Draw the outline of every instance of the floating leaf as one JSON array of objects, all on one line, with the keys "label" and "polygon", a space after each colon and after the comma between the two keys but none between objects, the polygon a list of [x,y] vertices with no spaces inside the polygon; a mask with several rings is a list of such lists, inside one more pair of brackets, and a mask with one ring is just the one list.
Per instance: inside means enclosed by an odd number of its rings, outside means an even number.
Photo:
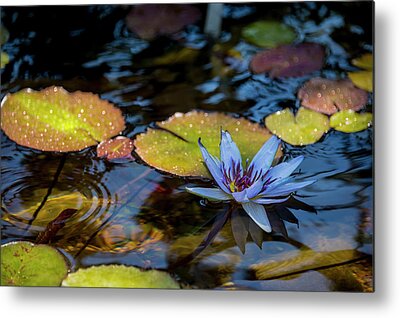
[{"label": "floating leaf", "polygon": [[1,285],[16,286],[60,286],[63,279],[67,274],[68,268],[65,260],[62,254],[52,247],[45,245],[36,245],[32,243],[20,241],[6,244],[1,246]]},{"label": "floating leaf", "polygon": [[133,141],[129,138],[121,136],[116,137],[116,138],[101,142],[97,147],[97,157],[104,157],[109,160],[121,158],[132,158],[131,152],[133,151]]},{"label": "floating leaf", "polygon": [[325,54],[324,49],[321,45],[314,43],[304,43],[296,45],[288,45],[260,52],[253,57],[250,64],[251,70],[255,73],[261,73],[268,72],[270,78],[279,77],[298,77],[319,70],[323,67]]},{"label": "floating leaf", "polygon": [[360,57],[352,60],[352,64],[358,67],[363,69],[372,71],[373,69],[373,55],[369,53],[365,53],[367,54],[364,54]]},{"label": "floating leaf", "polygon": [[96,144],[101,141],[106,140],[120,133],[124,128],[124,119],[120,110],[107,101],[101,99],[95,94],[80,91],[69,93],[61,87],[52,86],[40,91],[25,89],[13,94],[6,95],[1,104],[1,127],[10,139],[21,145],[44,151],[77,151]]},{"label": "floating leaf", "polygon": [[349,71],[348,76],[354,84],[356,86],[367,91],[372,92],[373,90],[373,75],[372,71],[360,71],[358,72],[350,72]]},{"label": "floating leaf", "polygon": [[201,17],[201,13],[199,9],[191,5],[185,4],[145,4],[143,5],[135,5],[126,18],[126,24],[129,29],[143,39],[151,40],[160,35],[169,35],[177,32],[187,25],[197,22]]},{"label": "floating leaf", "polygon": [[280,138],[286,142],[293,145],[305,145],[317,142],[323,135],[323,134],[329,130],[329,118],[326,116],[317,112],[300,107],[295,117],[289,108],[277,112],[270,115],[265,118],[265,123],[268,129]]},{"label": "floating leaf", "polygon": [[168,274],[164,272],[156,270],[141,270],[135,267],[131,267],[120,265],[103,265],[101,266],[95,266],[83,269],[80,269],[76,272],[69,274],[66,279],[62,282],[62,286],[71,287],[99,287],[122,288],[159,288],[178,289],[180,288],[177,282]]},{"label": "floating leaf", "polygon": [[336,113],[330,117],[330,126],[336,130],[348,133],[356,132],[361,131],[367,129],[371,125],[372,121],[372,113],[357,113],[351,110],[341,111]]},{"label": "floating leaf", "polygon": [[298,252],[289,252],[282,254],[278,261],[270,261],[256,264],[251,267],[255,275],[258,280],[264,280],[273,279],[298,272],[302,272],[315,269],[328,267],[337,264],[342,264],[349,261],[356,260],[363,256],[363,254],[354,250],[343,250],[323,252],[317,252],[313,250],[302,250]]},{"label": "floating leaf", "polygon": [[313,78],[304,84],[304,85],[298,92],[298,97],[301,101],[302,106],[309,108],[322,113],[330,115],[335,113],[340,110],[351,109],[355,111],[362,109],[366,104],[368,100],[368,95],[365,91],[355,87],[351,81],[347,79],[341,80],[332,80],[321,78]]},{"label": "floating leaf", "polygon": [[3,52],[1,52],[0,61],[0,68],[4,68],[9,62],[9,55],[7,53]]},{"label": "floating leaf", "polygon": [[177,64],[193,63],[193,62],[198,56],[200,52],[200,51],[195,49],[184,47],[177,51],[169,52],[164,55],[157,57],[153,59],[148,63],[153,66]]},{"label": "floating leaf", "polygon": [[268,48],[273,48],[278,46],[282,44],[288,44],[292,42],[296,39],[296,34],[294,30],[289,26],[279,22],[275,21],[257,21],[245,27],[242,31],[242,36],[249,42],[258,46]]},{"label": "floating leaf", "polygon": [[[240,150],[244,160],[252,158],[271,135],[268,131],[257,124],[249,121],[243,118],[236,118],[220,113],[208,113],[196,111],[192,111],[184,114],[177,113],[165,121],[157,123],[159,129],[150,128],[144,133],[138,135],[134,142],[136,149],[136,153],[148,164],[160,170],[183,176],[195,176],[210,177],[208,171],[204,164],[198,143],[200,136],[204,145],[212,155],[219,156],[219,152],[220,132],[221,128],[229,131]],[[282,155],[279,150],[277,156]]]}]

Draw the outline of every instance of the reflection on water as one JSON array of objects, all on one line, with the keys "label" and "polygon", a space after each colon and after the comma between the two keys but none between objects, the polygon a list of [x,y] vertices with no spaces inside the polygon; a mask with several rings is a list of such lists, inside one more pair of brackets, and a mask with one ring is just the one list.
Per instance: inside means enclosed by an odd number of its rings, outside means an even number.
[{"label": "reflection on water", "polygon": [[[299,226],[286,222],[289,240],[278,233],[264,234],[262,250],[248,238],[245,255],[237,247],[228,222],[211,245],[193,262],[184,267],[172,269],[171,265],[179,258],[191,253],[208,233],[214,216],[227,210],[224,204],[209,204],[183,190],[189,181],[198,186],[203,181],[185,180],[162,174],[138,162],[130,161],[112,163],[96,158],[94,148],[66,155],[64,166],[49,198],[33,221],[32,217],[48,191],[63,155],[38,152],[18,146],[1,134],[2,243],[18,239],[34,240],[50,221],[68,207],[78,210],[58,233],[54,244],[68,254],[75,267],[114,263],[134,265],[146,268],[170,269],[183,286],[193,288],[286,290],[371,290],[372,220],[372,128],[352,135],[331,130],[319,143],[303,147],[285,146],[285,157],[306,156],[297,177],[317,179],[316,183],[298,192],[301,200],[317,209],[317,215],[301,210],[291,210],[299,220]],[[244,67],[230,77],[221,71],[220,59],[210,59],[211,47],[198,26],[177,34],[175,40],[159,39],[152,44],[134,37],[126,29],[123,20],[126,10],[122,7],[75,7],[76,22],[64,21],[63,29],[56,21],[57,15],[65,17],[64,9],[30,8],[40,13],[35,17],[24,8],[4,8],[4,24],[10,31],[10,39],[3,47],[13,61],[2,72],[2,96],[28,86],[36,89],[50,85],[61,85],[71,90],[81,89],[96,92],[122,109],[127,123],[124,135],[132,138],[157,120],[163,120],[177,111],[185,112],[195,108],[239,114],[260,123],[265,116],[286,107],[297,109],[296,91],[303,83],[314,76],[342,77],[353,68],[348,60],[371,47],[371,26],[365,16],[371,12],[369,4],[349,3],[329,4],[303,3],[284,6],[272,2],[267,9],[258,10],[252,5],[227,5],[224,11],[225,27],[221,40],[222,45],[239,51],[245,63],[258,49],[237,39],[239,27],[265,14],[280,18],[298,31],[300,41],[318,42],[325,46],[327,54],[326,66],[322,71],[299,78],[271,80],[263,74],[252,75]],[[180,50],[185,46],[202,50],[189,62],[151,65],[152,58]],[[100,31],[92,27],[100,22],[105,36],[95,43],[89,39]],[[73,48],[80,47],[79,53],[66,49],[66,43]],[[51,18],[44,14],[46,10],[55,10]],[[369,12],[354,17],[354,10]],[[48,49],[46,55],[42,55],[44,44]],[[86,29],[85,20],[93,24]]]}]

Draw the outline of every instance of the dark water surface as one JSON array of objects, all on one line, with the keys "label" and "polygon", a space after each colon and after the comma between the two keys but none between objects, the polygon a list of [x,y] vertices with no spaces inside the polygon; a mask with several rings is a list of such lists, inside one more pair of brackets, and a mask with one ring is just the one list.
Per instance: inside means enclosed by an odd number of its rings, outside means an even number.
[{"label": "dark water surface", "polygon": [[[186,28],[175,40],[160,38],[151,43],[137,38],[125,28],[124,18],[130,8],[125,6],[29,7],[2,7],[2,23],[11,33],[2,49],[10,55],[10,62],[1,72],[1,96],[27,87],[39,89],[52,85],[62,86],[70,91],[78,90],[91,91],[112,102],[123,111],[127,123],[124,135],[132,138],[150,125],[175,113],[199,109],[224,112],[244,116],[261,124],[265,116],[287,107],[296,109],[300,106],[295,94],[300,86],[311,77],[341,78],[354,68],[350,63],[351,58],[372,50],[372,4],[367,2],[327,3],[306,3],[225,5],[223,31],[218,45],[202,34],[202,23]],[[49,187],[64,155],[37,151],[19,146],[1,133],[2,243],[20,239],[33,240],[58,213],[67,208],[75,208],[79,211],[66,224],[53,243],[69,258],[73,269],[92,265],[117,263],[168,270],[176,259],[191,252],[209,231],[212,217],[226,209],[223,205],[211,206],[183,190],[188,183],[199,184],[194,180],[186,180],[161,173],[137,161],[108,162],[95,156],[95,147],[67,154],[65,164],[51,195],[28,231],[26,229],[33,212],[39,206]],[[262,250],[249,240],[244,256],[234,242],[229,222],[211,245],[190,265],[171,271],[184,287],[197,288],[281,290],[338,290],[371,291],[373,190],[372,181],[372,127],[359,133],[347,134],[332,130],[317,143],[303,147],[285,146],[285,157],[306,156],[297,178],[318,179],[316,183],[298,192],[299,198],[317,210],[317,214],[293,209],[300,225],[286,223],[289,241],[277,233],[265,236]],[[245,68],[228,77],[222,70],[215,51],[236,48],[246,59],[259,49],[239,39],[240,29],[248,23],[266,17],[281,19],[296,29],[299,41],[317,42],[326,46],[327,58],[323,70],[300,78],[278,79],[272,80],[263,74],[254,76]],[[201,52],[189,63],[154,65],[154,58],[185,47],[197,48]],[[373,109],[371,99],[367,109]],[[199,4],[204,13],[206,7]]]}]

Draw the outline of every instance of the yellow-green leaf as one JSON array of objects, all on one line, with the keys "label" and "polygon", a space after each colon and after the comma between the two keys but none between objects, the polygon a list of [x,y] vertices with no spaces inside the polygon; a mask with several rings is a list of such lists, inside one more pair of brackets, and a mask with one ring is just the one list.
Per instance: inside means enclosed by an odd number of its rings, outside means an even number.
[{"label": "yellow-green leaf", "polygon": [[372,92],[373,90],[373,75],[372,71],[359,71],[357,72],[350,72],[349,71],[348,76],[354,84],[356,86],[367,91]]},{"label": "yellow-green leaf", "polygon": [[372,123],[372,117],[373,117],[372,113],[358,113],[351,110],[347,110],[338,112],[330,117],[330,126],[336,130],[348,133],[356,132],[364,130],[368,128]]},{"label": "yellow-green leaf", "polygon": [[277,112],[270,115],[265,118],[265,123],[268,129],[273,133],[286,142],[293,145],[301,145],[299,146],[315,143],[323,136],[323,134],[329,130],[329,119],[326,115],[301,107],[295,116],[289,108]]}]

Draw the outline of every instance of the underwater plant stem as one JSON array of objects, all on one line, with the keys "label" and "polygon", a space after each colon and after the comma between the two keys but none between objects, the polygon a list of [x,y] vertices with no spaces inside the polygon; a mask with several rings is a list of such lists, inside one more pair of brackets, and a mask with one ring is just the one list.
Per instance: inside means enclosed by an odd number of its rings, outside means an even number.
[{"label": "underwater plant stem", "polygon": [[45,204],[46,204],[47,200],[51,194],[53,189],[58,181],[58,179],[65,164],[67,157],[67,153],[64,153],[61,158],[55,174],[54,175],[52,182],[49,187],[46,194],[43,198],[40,204],[33,214],[32,218],[29,221],[26,229],[27,231],[36,219],[39,213]]},{"label": "underwater plant stem", "polygon": [[220,36],[221,30],[222,20],[223,8],[223,4],[219,3],[210,3],[212,4],[208,4],[206,20],[204,30],[205,33],[209,35],[213,38],[216,39]]}]

